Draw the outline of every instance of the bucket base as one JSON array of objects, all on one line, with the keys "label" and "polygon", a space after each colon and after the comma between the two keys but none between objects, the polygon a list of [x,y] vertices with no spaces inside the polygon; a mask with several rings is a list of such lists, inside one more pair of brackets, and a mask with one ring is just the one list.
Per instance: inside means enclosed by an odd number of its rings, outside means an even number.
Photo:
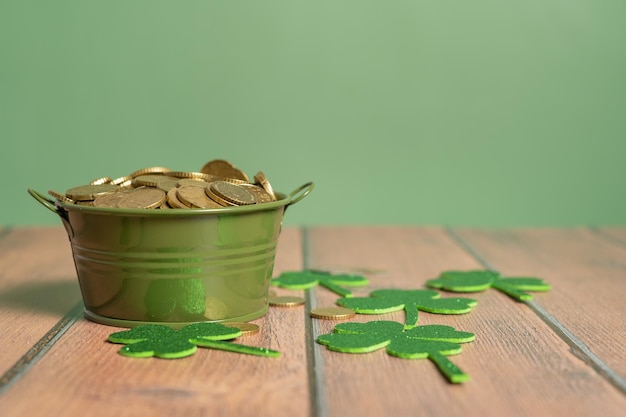
[{"label": "bucket base", "polygon": [[[176,329],[183,327],[190,324],[196,323],[199,321],[189,322],[154,322],[144,321],[128,320],[112,318],[99,315],[84,308],[83,312],[86,319],[97,323],[115,327],[131,328],[139,325],[154,324],[164,325]],[[231,322],[247,322],[262,317],[267,313],[269,306],[267,306],[261,310],[245,315],[231,318],[216,320],[207,320],[202,322],[226,323]]]}]

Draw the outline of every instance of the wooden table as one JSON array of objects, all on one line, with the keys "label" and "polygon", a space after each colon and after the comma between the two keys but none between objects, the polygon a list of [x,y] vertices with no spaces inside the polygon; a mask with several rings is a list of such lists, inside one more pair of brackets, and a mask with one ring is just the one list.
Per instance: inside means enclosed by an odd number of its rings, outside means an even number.
[{"label": "wooden table", "polygon": [[[5,417],[42,415],[49,416],[331,416],[626,416],[626,228],[518,229],[502,230],[401,227],[336,227],[286,228],[281,235],[274,273],[311,268],[360,272],[370,280],[370,286],[353,290],[356,295],[366,295],[373,289],[393,287],[407,289],[423,289],[425,281],[446,270],[494,269],[508,276],[539,276],[553,286],[547,293],[534,293],[534,301],[520,303],[495,290],[466,295],[479,301],[472,313],[461,315],[419,314],[420,324],[444,324],[477,334],[474,342],[463,344],[463,352],[450,359],[472,378],[464,384],[448,384],[431,361],[402,359],[390,356],[383,350],[365,354],[335,353],[314,341],[319,334],[329,333],[338,322],[309,318],[311,308],[333,305],[338,296],[322,287],[305,291],[275,290],[279,293],[306,297],[307,305],[293,308],[271,308],[267,316],[254,321],[262,329],[257,335],[236,339],[240,343],[280,350],[281,358],[268,358],[204,349],[185,359],[132,359],[117,354],[120,346],[106,341],[108,334],[120,329],[85,321],[69,242],[62,227],[4,229],[0,230],[0,414]],[[403,322],[403,312],[375,316],[357,315],[352,321],[391,320]]]}]

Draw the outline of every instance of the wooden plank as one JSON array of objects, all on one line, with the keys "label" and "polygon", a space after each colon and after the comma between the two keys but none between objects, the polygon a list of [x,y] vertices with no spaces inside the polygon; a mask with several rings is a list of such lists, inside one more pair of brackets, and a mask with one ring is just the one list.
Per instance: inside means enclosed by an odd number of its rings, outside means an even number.
[{"label": "wooden plank", "polygon": [[[281,358],[266,358],[200,348],[193,356],[178,360],[126,358],[116,353],[120,346],[106,342],[107,335],[119,329],[89,322],[81,319],[57,342],[43,359],[16,383],[0,399],[0,409],[12,411],[11,416],[27,416],[37,414],[73,416],[82,416],[86,412],[91,416],[179,415],[184,416],[228,415],[245,416],[294,416],[307,409],[309,404],[304,325],[304,309],[271,309],[266,316],[255,321],[262,329],[258,335],[239,338],[238,343],[277,349],[281,352]],[[300,230],[286,228],[280,237],[275,264],[275,275],[284,270],[300,269],[302,265]]]},{"label": "wooden plank", "polygon": [[495,231],[459,230],[458,235],[482,257],[488,259],[493,268],[508,276],[538,276],[548,281],[554,287],[550,292],[534,295],[535,301],[620,376],[626,379],[626,345],[623,340],[626,333],[626,304],[623,299],[626,292],[626,248],[616,245],[589,229],[546,229]]},{"label": "wooden plank", "polygon": [[3,344],[0,359],[0,375],[4,374],[68,312],[80,301],[80,292],[71,253],[71,247],[63,227],[47,227],[45,228],[27,228],[9,229],[0,240],[0,318],[0,332],[3,340],[12,342]]},{"label": "wooden plank", "polygon": [[[409,360],[392,357],[381,351],[358,355],[333,352],[320,345],[315,346],[317,356],[316,371],[320,376],[318,392],[325,397],[315,399],[323,414],[331,416],[353,415],[366,416],[392,415],[471,416],[498,415],[514,416],[549,415],[585,416],[594,415],[620,415],[626,405],[626,399],[617,389],[572,354],[568,345],[525,304],[518,303],[497,292],[473,294],[479,305],[470,314],[449,316],[420,313],[420,324],[441,324],[476,333],[476,341],[464,345],[463,353],[450,359],[471,376],[472,380],[462,385],[449,385],[428,360]],[[414,289],[421,288],[426,280],[445,270],[454,269],[464,270],[480,268],[480,264],[447,233],[439,229],[393,228],[355,228],[319,228],[310,232],[310,267],[323,269],[331,266],[382,272],[369,274],[370,282],[369,290],[387,287]],[[354,321],[389,320],[404,321],[403,313],[372,316],[359,315]],[[334,305],[336,295],[318,288],[315,293],[317,305]],[[529,260],[524,267],[534,273],[551,254],[551,248],[542,248],[546,251],[541,259]],[[320,321],[318,334],[330,332],[336,322]],[[549,268],[540,272],[550,278],[556,270]]]}]

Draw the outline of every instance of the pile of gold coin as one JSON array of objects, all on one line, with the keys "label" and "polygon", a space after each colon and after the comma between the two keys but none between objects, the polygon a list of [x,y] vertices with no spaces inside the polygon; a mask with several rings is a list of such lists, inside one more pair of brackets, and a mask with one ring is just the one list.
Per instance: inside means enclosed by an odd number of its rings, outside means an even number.
[{"label": "pile of gold coin", "polygon": [[128,175],[117,178],[105,177],[95,179],[87,184],[71,188],[64,193],[49,190],[49,194],[63,203],[83,205],[105,208],[160,209],[185,209],[196,208],[207,209],[268,203],[276,200],[277,198],[267,177],[260,171],[250,180],[247,174],[228,161],[221,159],[208,161],[199,171],[176,171],[163,167],[149,167],[138,170]]}]

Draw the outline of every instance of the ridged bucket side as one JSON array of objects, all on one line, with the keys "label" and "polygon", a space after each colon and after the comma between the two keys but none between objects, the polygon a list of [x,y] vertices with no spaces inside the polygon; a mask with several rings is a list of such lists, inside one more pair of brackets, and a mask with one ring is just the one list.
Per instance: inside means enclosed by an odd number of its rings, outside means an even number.
[{"label": "ridged bucket side", "polygon": [[108,318],[133,322],[155,322],[172,323],[250,319],[263,315],[267,310],[267,297],[282,220],[283,209],[240,214],[163,218],[110,216],[91,213],[71,212],[70,219],[74,232],[71,242],[74,259],[85,306],[88,313],[103,320]]}]

